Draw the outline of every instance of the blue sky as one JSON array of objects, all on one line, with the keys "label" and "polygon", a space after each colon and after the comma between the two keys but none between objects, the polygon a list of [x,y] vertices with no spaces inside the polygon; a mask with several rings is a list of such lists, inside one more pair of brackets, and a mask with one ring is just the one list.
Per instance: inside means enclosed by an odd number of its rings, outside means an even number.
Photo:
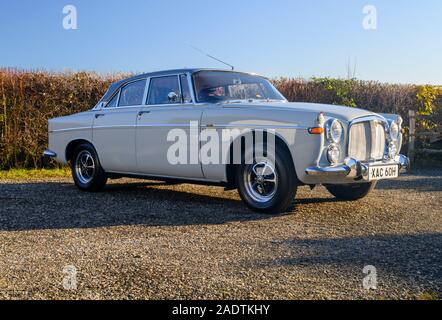
[{"label": "blue sky", "polygon": [[[356,70],[356,78],[401,83],[429,83],[442,84],[442,1],[438,0],[254,0],[156,0],[128,0],[124,1],[106,0],[3,0],[0,5],[0,66],[62,71],[66,69],[79,70],[92,70],[105,73],[120,71],[140,72],[183,67],[223,67],[194,50],[191,46],[196,46],[234,65],[240,70],[257,72],[272,77],[280,76],[301,77],[323,76],[346,77],[348,61]],[[64,30],[63,25],[63,7],[69,4],[76,5],[78,16],[78,30]],[[364,18],[362,10],[365,5],[375,5],[377,9],[377,30],[365,31],[361,25]]]}]

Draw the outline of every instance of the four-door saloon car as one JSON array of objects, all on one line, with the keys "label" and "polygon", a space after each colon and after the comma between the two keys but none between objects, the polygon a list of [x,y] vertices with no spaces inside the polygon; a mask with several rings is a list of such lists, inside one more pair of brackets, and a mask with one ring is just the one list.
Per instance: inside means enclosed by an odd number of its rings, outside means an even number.
[{"label": "four-door saloon car", "polygon": [[[259,212],[276,213],[287,210],[293,201],[298,186],[305,185],[314,186],[322,184],[338,199],[355,200],[362,198],[374,189],[378,180],[396,178],[408,168],[408,158],[399,154],[402,144],[401,125],[403,120],[397,115],[378,114],[361,109],[330,105],[302,103],[289,103],[266,78],[253,74],[230,71],[199,69],[185,69],[143,74],[113,84],[95,107],[86,112],[49,120],[49,149],[44,154],[72,167],[73,178],[78,188],[85,191],[102,190],[109,178],[131,177],[219,185],[232,189],[237,188],[241,197],[250,208]],[[229,152],[220,152],[219,162],[203,161],[203,143],[219,136],[219,141],[225,142],[223,135],[228,129],[241,133],[233,139]],[[256,133],[266,131],[263,144],[245,143],[242,134]],[[188,137],[188,141],[197,141],[197,148],[181,143],[181,148],[170,150],[180,134]],[[240,139],[240,162],[232,162],[233,145]],[[175,161],[177,153],[182,161]],[[252,161],[244,161],[246,157]]]}]

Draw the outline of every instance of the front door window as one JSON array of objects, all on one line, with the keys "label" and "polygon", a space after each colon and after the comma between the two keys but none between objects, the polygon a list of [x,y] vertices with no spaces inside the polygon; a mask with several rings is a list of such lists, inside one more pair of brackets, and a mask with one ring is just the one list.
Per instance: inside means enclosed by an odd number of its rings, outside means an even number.
[{"label": "front door window", "polygon": [[180,104],[180,89],[178,80],[178,76],[168,76],[166,77],[152,78],[150,82],[150,86],[148,98],[148,105],[174,104]]}]

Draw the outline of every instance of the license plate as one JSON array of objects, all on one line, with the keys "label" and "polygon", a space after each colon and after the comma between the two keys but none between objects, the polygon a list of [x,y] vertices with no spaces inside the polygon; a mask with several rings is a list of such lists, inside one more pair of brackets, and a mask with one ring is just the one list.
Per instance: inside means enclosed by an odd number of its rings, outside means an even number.
[{"label": "license plate", "polygon": [[398,178],[399,174],[399,166],[397,165],[387,165],[385,166],[375,166],[369,167],[369,181],[373,181],[387,179],[391,179]]}]

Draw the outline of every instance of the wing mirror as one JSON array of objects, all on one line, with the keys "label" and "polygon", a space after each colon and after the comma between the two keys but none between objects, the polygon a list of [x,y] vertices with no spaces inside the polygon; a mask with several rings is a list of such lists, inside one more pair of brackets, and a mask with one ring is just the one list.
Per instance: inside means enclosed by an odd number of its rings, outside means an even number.
[{"label": "wing mirror", "polygon": [[169,102],[174,103],[179,103],[181,98],[180,95],[174,92],[170,92],[168,95],[168,98]]}]

